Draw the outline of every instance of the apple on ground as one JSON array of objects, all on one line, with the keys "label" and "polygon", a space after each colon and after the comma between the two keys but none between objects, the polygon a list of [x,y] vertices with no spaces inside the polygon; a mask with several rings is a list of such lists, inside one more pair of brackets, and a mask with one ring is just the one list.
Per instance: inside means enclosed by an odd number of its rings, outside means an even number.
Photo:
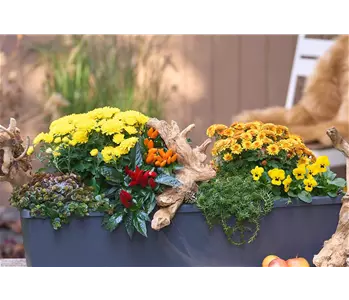
[{"label": "apple on ground", "polygon": [[268,267],[289,267],[286,261],[280,258],[277,258],[273,260],[269,263]]},{"label": "apple on ground", "polygon": [[289,259],[286,261],[288,266],[291,267],[310,267],[309,263],[308,262],[305,258],[299,257],[295,257],[297,258],[293,258]]},{"label": "apple on ground", "polygon": [[276,256],[277,255],[269,255],[265,257],[262,263],[262,267],[268,267],[269,263],[273,260],[280,257]]}]

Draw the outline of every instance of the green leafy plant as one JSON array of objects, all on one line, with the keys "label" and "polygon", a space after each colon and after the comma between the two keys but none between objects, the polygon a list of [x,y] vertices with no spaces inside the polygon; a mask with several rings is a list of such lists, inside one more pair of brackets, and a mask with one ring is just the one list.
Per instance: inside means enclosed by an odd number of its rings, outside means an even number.
[{"label": "green leafy plant", "polygon": [[[235,245],[241,245],[246,243],[246,236],[249,236],[247,242],[250,243],[256,239],[260,227],[259,224],[262,217],[270,213],[273,207],[275,198],[270,188],[264,186],[260,183],[252,180],[247,173],[224,173],[217,174],[217,177],[206,183],[200,185],[196,203],[199,209],[201,209],[206,218],[207,222],[211,229],[215,225],[221,225],[227,237],[228,241]],[[230,223],[233,216],[233,224]]]},{"label": "green leafy plant", "polygon": [[10,204],[20,209],[26,209],[30,210],[31,216],[42,218],[49,218],[54,229],[61,229],[62,224],[67,224],[72,217],[83,217],[89,215],[90,212],[100,211],[102,212],[109,209],[110,204],[108,199],[100,195],[94,195],[93,188],[87,186],[82,182],[80,177],[72,174],[65,174],[57,173],[53,174],[47,173],[38,173],[33,176],[31,181],[21,187],[16,187],[13,192],[10,199]]}]

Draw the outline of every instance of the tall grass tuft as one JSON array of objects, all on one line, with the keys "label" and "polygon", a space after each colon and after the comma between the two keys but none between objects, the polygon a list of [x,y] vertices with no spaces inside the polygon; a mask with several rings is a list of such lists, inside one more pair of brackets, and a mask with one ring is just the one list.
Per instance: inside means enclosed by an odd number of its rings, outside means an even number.
[{"label": "tall grass tuft", "polygon": [[118,107],[122,110],[135,109],[152,117],[163,118],[163,106],[168,97],[162,88],[163,75],[166,68],[166,60],[162,58],[161,50],[167,41],[167,36],[127,36],[105,35],[80,35],[64,36],[57,36],[50,44],[35,45],[34,49],[40,54],[41,61],[48,66],[47,77],[45,84],[45,89],[47,97],[54,93],[60,93],[71,105],[62,108],[62,114],[83,113],[98,107],[109,106]]}]

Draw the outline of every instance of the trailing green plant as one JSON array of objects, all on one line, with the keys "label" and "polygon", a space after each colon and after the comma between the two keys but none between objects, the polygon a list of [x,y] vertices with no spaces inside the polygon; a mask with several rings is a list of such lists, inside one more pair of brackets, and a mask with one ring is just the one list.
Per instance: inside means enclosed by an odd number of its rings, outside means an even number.
[{"label": "trailing green plant", "polygon": [[10,199],[10,204],[21,210],[24,209],[30,210],[31,217],[49,218],[54,229],[56,230],[61,228],[62,224],[68,224],[71,218],[76,217],[83,217],[89,215],[89,213],[98,211],[103,212],[111,208],[109,200],[101,195],[95,195],[92,187],[87,186],[82,182],[80,177],[73,174],[67,174],[57,173],[53,174],[47,173],[37,173],[32,178],[30,182],[20,187],[15,187]]},{"label": "trailing green plant", "polygon": [[[246,244],[246,233],[248,237],[247,242],[250,243],[256,239],[260,226],[259,226],[261,218],[271,212],[273,207],[275,198],[272,193],[271,189],[258,182],[253,181],[251,177],[247,173],[230,173],[220,172],[217,177],[206,183],[202,183],[199,187],[199,191],[197,197],[197,205],[202,211],[210,228],[216,225],[221,225],[226,236],[229,242],[236,245]],[[234,224],[230,224],[233,216]]]},{"label": "trailing green plant", "polygon": [[[153,57],[159,53],[158,48],[166,41],[166,37],[160,38],[158,43],[150,42],[144,37],[130,38],[114,35],[73,35],[69,36],[59,36],[48,44],[32,46],[40,55],[42,61],[48,66],[47,79],[45,83],[45,90],[48,98],[52,93],[59,93],[70,102],[69,106],[62,107],[61,114],[84,113],[99,107],[111,106],[118,107],[122,110],[137,110],[145,114],[159,118],[163,117],[163,104],[166,100],[167,94],[161,90],[163,73],[165,69],[165,64],[161,59],[149,62]],[[139,83],[139,74],[142,69],[147,69],[147,76],[143,76],[143,82]]]}]

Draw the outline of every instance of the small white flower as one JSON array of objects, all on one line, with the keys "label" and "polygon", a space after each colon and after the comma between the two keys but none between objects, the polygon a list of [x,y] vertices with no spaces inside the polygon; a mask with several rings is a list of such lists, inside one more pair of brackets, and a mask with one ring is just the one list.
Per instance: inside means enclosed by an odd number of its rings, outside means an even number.
[{"label": "small white flower", "polygon": [[47,148],[45,152],[49,154],[53,152],[54,151],[50,148],[48,148],[48,150]]}]

